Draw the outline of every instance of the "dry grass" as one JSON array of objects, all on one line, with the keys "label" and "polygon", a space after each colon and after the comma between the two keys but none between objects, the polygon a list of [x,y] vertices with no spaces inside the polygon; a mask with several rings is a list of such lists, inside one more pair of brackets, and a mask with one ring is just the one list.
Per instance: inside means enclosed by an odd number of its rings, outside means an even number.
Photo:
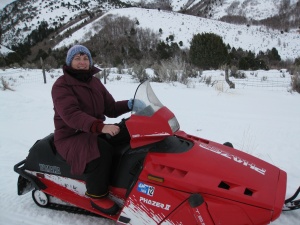
[{"label": "dry grass", "polygon": [[1,86],[2,90],[5,90],[3,91],[8,90],[13,91],[15,90],[10,87],[8,82],[2,77],[1,78]]}]

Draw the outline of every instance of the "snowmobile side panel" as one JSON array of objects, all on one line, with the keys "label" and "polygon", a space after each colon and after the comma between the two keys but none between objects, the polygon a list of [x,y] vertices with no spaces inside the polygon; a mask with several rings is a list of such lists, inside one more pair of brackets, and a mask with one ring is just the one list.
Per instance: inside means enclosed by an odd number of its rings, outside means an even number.
[{"label": "snowmobile side panel", "polygon": [[[54,196],[59,199],[63,201],[71,204],[77,207],[88,211],[93,213],[113,220],[117,220],[118,214],[116,215],[108,215],[101,212],[95,209],[91,206],[90,199],[84,195],[85,190],[84,192],[85,184],[81,181],[75,181],[75,180],[62,177],[60,177],[53,175],[43,174],[46,176],[40,176],[41,181],[47,185],[47,188],[42,191],[51,196]],[[65,181],[74,182],[69,184],[64,183]]]},{"label": "snowmobile side panel", "polygon": [[210,214],[212,217],[215,224],[219,224],[242,225],[240,224],[246,225],[269,224],[272,215],[272,211],[249,205],[236,201],[232,201],[227,199],[214,196],[207,195],[203,194],[204,198],[209,210]]},{"label": "snowmobile side panel", "polygon": [[[136,225],[155,225],[160,223],[178,207],[185,201],[189,198],[190,194],[178,191],[173,189],[165,188],[157,184],[152,184],[139,180],[135,185],[127,199],[121,212],[120,216],[123,218],[127,218],[131,221],[127,224]],[[120,217],[118,222],[121,222]]]},{"label": "snowmobile side panel", "polygon": [[207,207],[207,205],[203,198],[200,194],[192,194],[189,199],[185,201],[164,220],[161,224],[162,225],[186,224],[191,225],[195,224],[204,225],[215,225],[214,221],[212,219]]}]

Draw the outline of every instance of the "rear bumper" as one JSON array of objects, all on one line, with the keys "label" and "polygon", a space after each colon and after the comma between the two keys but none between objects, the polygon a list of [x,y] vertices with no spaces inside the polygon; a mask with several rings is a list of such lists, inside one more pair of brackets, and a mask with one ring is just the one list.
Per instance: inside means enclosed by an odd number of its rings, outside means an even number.
[{"label": "rear bumper", "polygon": [[20,175],[18,179],[18,185],[17,183],[18,189],[18,195],[23,195],[34,189],[35,189],[39,190],[47,188],[38,178],[29,173],[25,171],[24,164],[25,166],[26,159],[18,163],[14,166],[14,171]]}]

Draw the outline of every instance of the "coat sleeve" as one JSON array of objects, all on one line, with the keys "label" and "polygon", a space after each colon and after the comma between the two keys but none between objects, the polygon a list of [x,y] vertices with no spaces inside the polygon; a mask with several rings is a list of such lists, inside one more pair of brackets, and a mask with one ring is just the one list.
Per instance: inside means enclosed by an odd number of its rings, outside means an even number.
[{"label": "coat sleeve", "polygon": [[76,130],[80,130],[86,132],[91,132],[90,129],[93,123],[97,119],[94,117],[89,115],[81,110],[79,106],[79,103],[70,86],[64,84],[61,80],[57,80],[57,82],[53,85],[51,94],[53,99],[54,109],[65,123],[71,128]]}]

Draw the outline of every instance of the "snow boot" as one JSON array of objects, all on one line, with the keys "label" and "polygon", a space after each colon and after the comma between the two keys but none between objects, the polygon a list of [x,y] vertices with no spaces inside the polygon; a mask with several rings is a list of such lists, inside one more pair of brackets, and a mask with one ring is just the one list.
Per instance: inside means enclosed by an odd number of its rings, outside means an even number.
[{"label": "snow boot", "polygon": [[91,199],[91,203],[92,207],[106,214],[113,215],[115,215],[119,210],[119,206],[113,201],[107,197],[103,197],[105,198],[95,199]]},{"label": "snow boot", "polygon": [[93,197],[87,193],[85,194],[89,197],[90,197],[91,206],[99,211],[109,215],[116,215],[119,210],[119,206],[112,200],[106,195],[103,197],[97,197],[93,196]]}]

